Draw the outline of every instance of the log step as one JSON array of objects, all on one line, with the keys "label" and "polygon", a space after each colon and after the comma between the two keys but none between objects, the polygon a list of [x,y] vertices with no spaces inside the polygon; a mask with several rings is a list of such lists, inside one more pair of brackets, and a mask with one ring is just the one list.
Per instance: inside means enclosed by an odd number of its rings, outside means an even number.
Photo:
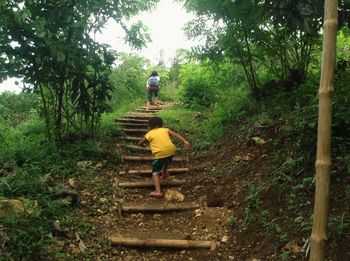
[{"label": "log step", "polygon": [[123,122],[119,122],[119,126],[120,125],[124,127],[137,128],[146,128],[148,127],[147,123],[133,123]]},{"label": "log step", "polygon": [[133,119],[123,118],[119,118],[115,120],[118,122],[129,123],[134,123],[147,124],[148,122],[148,120],[146,119]]},{"label": "log step", "polygon": [[141,139],[141,137],[126,136],[124,139],[130,141],[140,141]]},{"label": "log step", "polygon": [[[152,181],[150,180],[144,180],[140,181],[137,180],[133,181],[121,182],[117,185],[120,187],[125,188],[140,188],[153,187],[154,185]],[[161,180],[161,186],[180,186],[186,184],[186,181],[184,180]]]},{"label": "log step", "polygon": [[[130,170],[120,171],[119,173],[120,175],[135,174],[143,175],[152,174],[152,170],[144,170],[138,169],[140,170]],[[185,173],[189,171],[189,168],[171,168],[169,169],[168,170],[169,174],[172,174]]]},{"label": "log step", "polygon": [[138,109],[135,111],[143,113],[155,114],[159,112],[161,110],[156,110],[152,109],[154,110],[150,109],[151,110],[143,109]]},{"label": "log step", "polygon": [[125,118],[132,119],[149,119],[155,116],[147,114],[129,114],[125,116]]},{"label": "log step", "polygon": [[[150,156],[122,156],[123,160],[134,161],[150,161],[154,160],[154,158]],[[174,157],[172,161],[175,162],[181,162],[188,161],[188,159],[183,157]]]},{"label": "log step", "polygon": [[128,149],[133,150],[145,152],[151,152],[150,148],[148,147],[143,147],[135,145],[129,144],[124,144],[123,146]]},{"label": "log step", "polygon": [[118,246],[141,247],[148,247],[155,248],[153,247],[166,248],[178,248],[182,249],[195,248],[207,248],[213,251],[220,247],[220,243],[215,241],[200,241],[190,240],[168,239],[163,239],[141,238],[135,238],[123,237],[119,235],[114,236],[109,236],[108,239],[112,246]]},{"label": "log step", "polygon": [[192,202],[172,203],[156,203],[146,202],[148,203],[137,204],[133,204],[123,205],[122,207],[122,211],[125,212],[163,212],[180,211],[191,210],[200,208],[200,205],[196,203]]},{"label": "log step", "polygon": [[126,133],[138,133],[145,134],[149,131],[146,129],[133,129],[125,128],[122,130]]}]

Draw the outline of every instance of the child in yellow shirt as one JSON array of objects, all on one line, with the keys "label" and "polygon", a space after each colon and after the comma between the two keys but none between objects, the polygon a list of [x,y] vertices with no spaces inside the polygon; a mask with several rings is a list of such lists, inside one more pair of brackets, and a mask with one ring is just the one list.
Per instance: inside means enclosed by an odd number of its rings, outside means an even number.
[{"label": "child in yellow shirt", "polygon": [[174,155],[176,151],[176,146],[171,142],[171,137],[174,137],[183,142],[186,150],[189,150],[191,146],[189,142],[184,138],[175,132],[167,128],[164,128],[162,119],[158,117],[151,117],[148,122],[148,126],[150,130],[138,143],[139,146],[144,146],[148,140],[154,159],[152,162],[152,179],[156,190],[150,193],[150,197],[159,198],[163,196],[160,186],[160,179],[159,174],[162,173],[161,178],[165,179],[169,176],[168,171],[168,167],[171,162]]}]

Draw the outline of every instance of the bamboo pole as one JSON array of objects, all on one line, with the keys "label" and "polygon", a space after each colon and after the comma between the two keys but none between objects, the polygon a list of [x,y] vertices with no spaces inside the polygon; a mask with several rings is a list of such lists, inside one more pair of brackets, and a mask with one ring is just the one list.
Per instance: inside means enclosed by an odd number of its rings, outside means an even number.
[{"label": "bamboo pole", "polygon": [[311,248],[310,261],[321,261],[325,260],[325,248],[327,237],[327,227],[329,211],[329,191],[331,160],[331,133],[332,111],[332,94],[334,90],[334,75],[336,59],[336,43],[338,19],[337,14],[338,0],[325,0],[324,27],[323,52],[320,84],[319,91],[319,105],[318,124],[317,151],[315,167],[316,167],[316,185],[314,209],[314,219],[311,237]]},{"label": "bamboo pole", "polygon": [[151,152],[150,148],[146,147],[144,147],[136,145],[129,144],[125,144],[124,147],[128,149],[133,150],[145,152]]},{"label": "bamboo pole", "polygon": [[183,240],[160,239],[140,238],[126,238],[119,236],[109,236],[108,241],[113,245],[118,245],[136,247],[151,247],[174,248],[207,248],[213,251],[217,249],[220,245],[220,243],[215,241],[205,241]]},{"label": "bamboo pole", "polygon": [[146,119],[135,119],[121,118],[117,118],[119,119],[114,120],[118,122],[135,123],[142,123],[147,124],[148,122],[148,120]]},{"label": "bamboo pole", "polygon": [[146,129],[132,129],[124,128],[123,131],[127,133],[138,133],[145,134],[149,131]]},{"label": "bamboo pole", "polygon": [[[137,188],[150,187],[154,187],[154,183],[150,180],[143,180],[141,181],[131,181],[121,182],[117,185],[120,187],[125,188]],[[161,186],[180,186],[186,184],[186,181],[184,180],[161,180],[160,182]]]},{"label": "bamboo pole", "polygon": [[[154,158],[150,156],[125,156],[124,155],[123,160],[136,161],[150,161],[154,160]],[[183,157],[175,157],[171,160],[174,162],[179,162],[188,161],[188,159]]]},{"label": "bamboo pole", "polygon": [[138,205],[134,204],[130,205],[123,205],[122,207],[122,211],[125,212],[161,212],[180,211],[196,209],[200,208],[200,205],[192,202],[183,202],[181,203],[161,203],[163,204],[156,203],[158,204],[152,203],[147,203]]},{"label": "bamboo pole", "polygon": [[[130,170],[120,171],[119,174],[121,175],[134,174],[138,174],[143,175],[152,174],[152,170],[147,170],[137,169],[135,170]],[[168,172],[171,174],[175,174],[188,172],[190,170],[187,168],[175,168],[171,169],[168,169]]]}]

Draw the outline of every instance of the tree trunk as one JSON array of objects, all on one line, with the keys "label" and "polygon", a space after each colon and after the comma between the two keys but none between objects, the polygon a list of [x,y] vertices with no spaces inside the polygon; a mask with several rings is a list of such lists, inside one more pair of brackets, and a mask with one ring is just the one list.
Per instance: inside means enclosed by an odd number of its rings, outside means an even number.
[{"label": "tree trunk", "polygon": [[42,98],[44,110],[45,121],[45,125],[48,141],[50,144],[51,142],[51,137],[50,124],[50,120],[47,105],[46,98],[41,84],[39,84],[40,93]]},{"label": "tree trunk", "polygon": [[324,28],[323,51],[323,56],[319,94],[319,104],[318,127],[316,166],[316,185],[314,209],[314,220],[311,238],[311,250],[310,261],[323,261],[325,258],[325,245],[327,238],[327,226],[329,211],[329,186],[331,163],[331,132],[332,110],[332,93],[334,89],[334,76],[336,57],[336,42],[338,18],[337,13],[338,0],[325,0]]}]

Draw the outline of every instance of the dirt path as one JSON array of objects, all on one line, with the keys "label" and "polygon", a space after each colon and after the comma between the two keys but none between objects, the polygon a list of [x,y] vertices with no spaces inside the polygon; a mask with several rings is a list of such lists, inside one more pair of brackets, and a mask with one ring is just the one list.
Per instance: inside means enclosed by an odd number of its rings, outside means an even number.
[{"label": "dirt path", "polygon": [[[71,239],[69,244],[65,243],[60,243],[73,260],[92,258],[91,260],[199,260],[240,260],[235,257],[232,249],[235,239],[231,238],[227,220],[232,211],[224,207],[207,207],[207,197],[208,191],[213,190],[216,185],[207,177],[193,168],[196,164],[195,159],[190,157],[188,161],[174,161],[170,168],[180,173],[170,173],[169,181],[177,180],[184,184],[171,187],[162,187],[166,196],[161,199],[153,199],[148,196],[149,192],[153,190],[153,186],[142,188],[122,188],[123,183],[128,182],[143,181],[151,183],[151,174],[134,173],[140,170],[150,171],[150,160],[126,160],[121,164],[115,165],[101,171],[100,175],[90,174],[80,177],[79,188],[81,195],[81,206],[68,216],[64,221],[64,225]],[[108,240],[110,236],[137,237],[141,238],[212,241],[220,243],[220,247],[213,251],[206,249],[164,248],[151,248],[112,246]],[[116,144],[121,150],[124,160],[128,156],[150,156],[150,152],[146,150],[141,150],[135,146],[137,139],[134,137],[142,137],[146,128],[146,118],[157,113],[146,113],[142,111],[137,111],[138,116],[131,116],[119,120],[126,130],[127,138],[124,142]],[[141,204],[145,207],[155,205],[162,208],[171,204],[181,204],[191,202],[200,207],[190,210],[162,212],[164,211],[142,212],[138,211],[131,213],[124,211],[125,206]],[[176,157],[188,159],[181,152]]]}]

